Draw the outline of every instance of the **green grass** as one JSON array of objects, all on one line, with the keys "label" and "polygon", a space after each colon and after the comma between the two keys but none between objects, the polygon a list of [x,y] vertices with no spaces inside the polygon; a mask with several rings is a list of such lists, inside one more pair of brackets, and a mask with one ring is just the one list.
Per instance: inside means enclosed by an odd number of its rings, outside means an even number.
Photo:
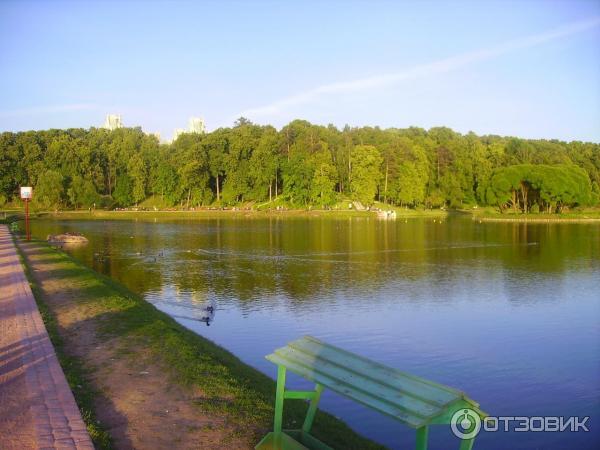
[{"label": "green grass", "polygon": [[94,444],[97,449],[108,450],[113,448],[112,440],[109,434],[98,421],[94,412],[94,400],[99,394],[88,381],[88,373],[81,359],[67,354],[64,342],[58,331],[58,325],[55,317],[48,308],[44,295],[34,280],[21,250],[16,246],[18,253],[38,308],[68,383],[73,393],[88,432]]},{"label": "green grass", "polygon": [[519,212],[515,213],[512,209],[507,210],[501,214],[497,208],[489,207],[483,207],[476,210],[469,211],[475,219],[499,221],[550,221],[555,222],[566,221],[581,221],[600,220],[600,208],[578,208],[566,211],[560,214],[554,213],[550,214],[544,213],[532,213],[524,214]]},{"label": "green grass", "polygon": [[63,211],[58,214],[50,213],[41,214],[40,217],[67,220],[73,219],[82,220],[138,220],[145,221],[164,220],[199,220],[231,218],[246,219],[278,217],[375,217],[374,212],[364,211],[342,210],[338,211],[332,210],[288,210],[284,211],[250,210],[227,210],[223,211],[213,210],[183,211],[113,211],[97,210],[91,213],[88,211]]},{"label": "green grass", "polygon": [[11,223],[22,219],[22,215],[20,211],[12,211],[2,210],[4,211],[0,211],[0,224],[5,224],[10,225]]},{"label": "green grass", "polygon": [[[84,302],[93,312],[89,319],[107,339],[117,337],[132,349],[142,346],[150,350],[152,354],[168,368],[172,383],[198,387],[203,394],[196,402],[197,407],[209,414],[224,415],[230,424],[234,424],[241,435],[251,434],[252,441],[256,442],[272,427],[275,383],[271,378],[243,363],[231,353],[180,325],[174,320],[118,283],[89,269],[62,252],[54,249],[38,240],[35,244],[46,264],[52,263],[52,275],[71,285],[77,285],[80,292],[77,302]],[[326,413],[318,411],[313,430],[315,436],[335,448],[352,449],[374,449],[382,447],[360,436],[339,420]],[[96,393],[85,384],[85,370],[80,361],[65,359],[62,344],[58,337],[58,346],[62,355],[61,363],[71,379],[75,380],[71,386],[86,385],[86,389],[73,389],[86,411]],[[285,405],[284,426],[290,428],[300,428],[308,404],[299,400],[288,400]],[[42,297],[41,305],[53,336],[57,339],[56,325],[44,305]],[[273,342],[273,347],[280,346],[284,342]],[[103,432],[92,430],[99,437]],[[36,288],[36,297],[40,297],[40,292]],[[90,408],[90,418],[94,414]]]},{"label": "green grass", "polygon": [[166,200],[160,196],[152,195],[139,204],[139,207],[148,209],[153,210],[154,208],[161,209],[165,209],[171,207]]},{"label": "green grass", "polygon": [[[286,206],[284,202],[280,200],[254,205],[247,204],[248,210],[242,209],[215,210],[203,209],[192,211],[177,210],[169,211],[154,211],[153,206],[161,207],[158,199],[152,198],[139,205],[150,209],[146,211],[120,211],[96,210],[92,212],[85,210],[68,210],[57,212],[40,212],[32,213],[32,217],[41,217],[61,219],[110,220],[140,220],[144,221],[165,220],[201,220],[221,218],[245,218],[286,217],[318,217],[341,218],[354,217],[375,218],[375,213],[371,211],[359,211],[347,208],[349,200],[340,202],[332,210],[313,209],[288,209],[281,211],[275,211],[276,206]],[[419,209],[405,208],[379,202],[374,202],[373,207],[385,210],[395,210],[398,218],[443,217],[454,214],[472,215],[476,219],[486,220],[527,221],[579,221],[600,220],[600,208],[578,208],[559,214],[531,213],[527,214],[515,213],[511,210],[507,210],[502,214],[494,207],[486,207],[458,209]],[[0,223],[9,223],[16,218],[18,214],[22,216],[22,210],[15,210],[10,212],[6,222],[0,215]]]},{"label": "green grass", "polygon": [[[62,211],[57,214],[53,212],[39,213],[38,217],[52,218],[64,220],[74,219],[79,220],[139,220],[144,221],[167,220],[200,220],[229,218],[246,219],[277,217],[297,217],[301,218],[312,217],[335,218],[350,218],[354,217],[369,218],[376,218],[376,213],[372,211],[359,211],[352,209],[334,209],[330,210],[310,209],[289,209],[281,211],[276,211],[274,202],[269,210],[265,204],[259,205],[259,209],[247,210],[242,209],[236,210],[210,210],[206,209],[193,211],[184,211],[180,210],[170,211],[118,211],[96,210],[92,212],[87,210],[81,211]],[[442,210],[425,210],[400,208],[376,202],[375,207],[386,210],[392,209],[396,211],[399,218],[424,217],[446,217],[450,212]]]}]

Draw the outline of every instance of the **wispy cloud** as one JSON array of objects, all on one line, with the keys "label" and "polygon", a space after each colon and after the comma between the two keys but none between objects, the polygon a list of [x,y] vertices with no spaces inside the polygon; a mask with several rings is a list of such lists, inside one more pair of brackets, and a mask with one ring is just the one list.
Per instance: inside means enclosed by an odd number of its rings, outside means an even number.
[{"label": "wispy cloud", "polygon": [[31,116],[43,114],[53,114],[67,112],[86,110],[92,110],[97,108],[97,105],[88,103],[77,103],[73,104],[53,105],[40,106],[36,106],[11,110],[0,111],[0,118],[22,117],[27,116]]},{"label": "wispy cloud", "polygon": [[511,40],[496,46],[457,55],[429,63],[408,68],[401,71],[323,85],[288,97],[283,98],[266,105],[245,110],[240,115],[251,118],[277,115],[291,107],[314,102],[323,97],[327,96],[373,90],[391,86],[404,81],[452,71],[477,62],[490,59],[515,51],[532,47],[587,31],[600,26],[600,16],[588,20],[576,22],[550,30],[546,32]]}]

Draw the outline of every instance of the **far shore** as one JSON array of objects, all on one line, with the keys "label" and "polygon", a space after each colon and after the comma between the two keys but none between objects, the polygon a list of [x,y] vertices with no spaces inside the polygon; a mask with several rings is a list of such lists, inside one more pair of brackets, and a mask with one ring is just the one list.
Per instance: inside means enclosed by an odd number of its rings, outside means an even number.
[{"label": "far shore", "polygon": [[[561,214],[544,214],[540,213],[520,214],[509,212],[501,213],[489,207],[474,209],[410,209],[381,204],[376,204],[376,210],[337,209],[245,209],[241,207],[225,209],[208,208],[184,209],[139,209],[131,208],[116,210],[106,210],[102,209],[90,210],[85,209],[80,210],[38,211],[31,212],[31,217],[71,220],[147,220],[166,219],[199,220],[226,218],[247,219],[270,218],[354,218],[377,219],[377,210],[394,210],[398,219],[421,218],[429,218],[442,219],[451,216],[464,216],[480,222],[541,223],[595,223],[600,222],[600,209],[595,208],[578,211],[571,211]],[[14,208],[0,211],[0,222],[8,222],[24,213],[23,209]]]},{"label": "far shore", "polygon": [[595,208],[580,210],[570,211],[560,214],[531,213],[525,214],[509,211],[501,213],[497,210],[491,210],[489,207],[471,211],[473,220],[484,222],[502,222],[539,223],[589,223],[600,222],[600,209]]},{"label": "far shore", "polygon": [[526,216],[516,217],[503,217],[473,216],[473,220],[477,220],[484,222],[529,223],[600,223],[600,218],[596,217],[553,217],[549,215],[545,217],[535,216],[530,217]]},{"label": "far shore", "polygon": [[[120,220],[151,220],[157,218],[195,220],[226,218],[303,218],[321,217],[332,218],[358,218],[377,219],[377,211],[357,210],[287,209],[283,210],[229,209],[225,210],[204,208],[193,210],[134,210],[130,209],[124,210],[84,210],[50,211],[36,212],[35,216],[59,219]],[[415,210],[394,208],[397,218],[410,218],[427,217],[442,218],[447,216],[450,212],[443,210]]]}]

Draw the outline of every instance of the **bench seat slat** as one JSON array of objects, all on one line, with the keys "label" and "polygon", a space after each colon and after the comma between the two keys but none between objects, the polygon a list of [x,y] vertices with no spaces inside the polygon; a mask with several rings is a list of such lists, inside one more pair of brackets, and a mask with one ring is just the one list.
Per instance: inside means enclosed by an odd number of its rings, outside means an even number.
[{"label": "bench seat slat", "polygon": [[401,421],[414,428],[417,428],[427,421],[421,417],[415,416],[408,413],[404,410],[378,398],[353,388],[347,384],[318,371],[313,368],[305,366],[296,361],[287,359],[277,353],[267,355],[267,359],[276,364],[284,366],[289,370],[309,380],[322,385],[340,394]]},{"label": "bench seat slat", "polygon": [[322,342],[308,336],[292,342],[287,346],[309,354],[316,355],[364,376],[432,404],[441,407],[445,406],[465,396],[462,392],[452,388],[417,377],[370,360]]},{"label": "bench seat slat", "polygon": [[408,396],[404,392],[347,369],[317,355],[311,355],[290,347],[279,349],[274,353],[287,361],[291,361],[322,374],[345,385],[343,389],[345,394],[347,389],[352,389],[361,391],[366,395],[376,398],[378,402],[384,402],[422,419],[430,419],[441,411],[439,407],[415,397]]}]

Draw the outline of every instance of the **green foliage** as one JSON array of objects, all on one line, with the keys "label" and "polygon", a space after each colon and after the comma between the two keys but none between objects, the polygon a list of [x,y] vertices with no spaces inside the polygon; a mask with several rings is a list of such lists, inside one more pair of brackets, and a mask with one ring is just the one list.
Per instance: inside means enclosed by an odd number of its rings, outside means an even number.
[{"label": "green foliage", "polygon": [[[160,197],[161,204],[191,208],[215,202],[232,205],[244,202],[287,202],[298,207],[335,205],[337,198],[350,198],[369,206],[376,200],[412,208],[463,207],[478,204],[525,212],[535,205],[541,212],[560,211],[573,205],[598,204],[600,197],[600,145],[594,143],[529,140],[491,136],[462,135],[444,127],[427,130],[416,128],[383,130],[371,127],[337,129],[333,126],[318,126],[302,120],[294,120],[279,131],[270,126],[260,126],[240,117],[232,128],[221,128],[207,134],[183,133],[171,144],[161,144],[137,128],[126,128],[110,131],[96,128],[0,133],[0,198],[10,201],[18,197],[19,186],[30,185],[42,188],[42,197],[34,202],[39,208],[88,207],[93,204],[126,207],[138,204],[152,196]],[[524,178],[521,166],[538,167]],[[43,179],[50,170],[50,180]]]},{"label": "green foliage", "polygon": [[34,188],[33,204],[38,209],[58,209],[63,201],[64,189],[63,183],[64,179],[60,173],[54,170],[47,170],[38,178],[38,182]]},{"label": "green foliage", "polygon": [[132,181],[132,187],[131,191],[132,199],[136,204],[143,200],[146,196],[146,181],[147,177],[145,163],[140,154],[136,153],[130,158],[127,169],[127,173]]},{"label": "green foliage", "polygon": [[312,204],[323,206],[330,206],[335,203],[336,199],[335,187],[336,181],[336,170],[333,164],[330,153],[326,151],[321,151],[313,155],[311,163],[313,170],[310,189],[310,193],[309,197]]},{"label": "green foliage", "polygon": [[113,193],[114,199],[119,206],[127,206],[132,204],[134,200],[132,192],[133,190],[133,183],[130,177],[126,174],[121,174],[117,180],[115,189]]},{"label": "green foliage", "polygon": [[384,147],[384,162],[382,166],[382,172],[384,177],[383,196],[385,201],[390,200],[396,204],[410,206],[422,205],[425,200],[429,175],[429,162],[425,150],[421,144],[416,145],[406,137],[397,137],[388,145]]},{"label": "green foliage", "polygon": [[374,200],[381,174],[379,170],[383,160],[379,152],[376,147],[369,145],[356,145],[351,152],[350,159],[351,172],[350,175],[350,187],[352,195],[359,201],[365,205],[371,205]]},{"label": "green foliage", "polygon": [[212,199],[212,194],[209,187],[209,180],[210,176],[207,151],[206,147],[203,144],[203,135],[190,133],[186,133],[179,136],[177,140],[172,144],[172,152],[173,164],[177,166],[179,196],[183,205],[187,208],[197,206],[205,203],[209,203]]},{"label": "green foliage", "polygon": [[248,177],[249,193],[252,198],[260,201],[272,196],[272,187],[279,165],[279,159],[277,150],[279,143],[279,136],[274,128],[268,128],[261,132],[263,133],[255,148],[252,152],[248,164]]},{"label": "green foliage", "polygon": [[512,208],[516,212],[528,213],[533,210],[547,212],[562,212],[565,207],[588,206],[595,202],[589,177],[583,169],[573,165],[536,165],[527,164],[504,167],[495,170],[491,178],[487,192],[487,199],[489,204],[495,204],[502,213],[508,208]]},{"label": "green foliage", "polygon": [[180,197],[178,190],[179,184],[179,176],[175,168],[170,165],[165,163],[157,166],[153,172],[151,188],[153,193],[160,195],[161,199],[166,202],[170,207],[176,204]]},{"label": "green foliage", "polygon": [[301,206],[306,206],[310,198],[310,183],[313,175],[313,171],[309,164],[306,164],[306,157],[298,153],[292,156],[288,161],[283,163],[283,186],[286,196],[292,205]]},{"label": "green foliage", "polygon": [[89,208],[100,202],[100,198],[93,183],[89,180],[85,179],[77,174],[72,180],[70,186],[67,191],[67,193],[70,204],[77,208],[82,207]]},{"label": "green foliage", "polygon": [[392,185],[391,198],[401,205],[416,205],[423,202],[425,197],[425,184],[419,174],[419,172],[413,162],[408,161],[401,164],[398,169],[398,177]]}]

